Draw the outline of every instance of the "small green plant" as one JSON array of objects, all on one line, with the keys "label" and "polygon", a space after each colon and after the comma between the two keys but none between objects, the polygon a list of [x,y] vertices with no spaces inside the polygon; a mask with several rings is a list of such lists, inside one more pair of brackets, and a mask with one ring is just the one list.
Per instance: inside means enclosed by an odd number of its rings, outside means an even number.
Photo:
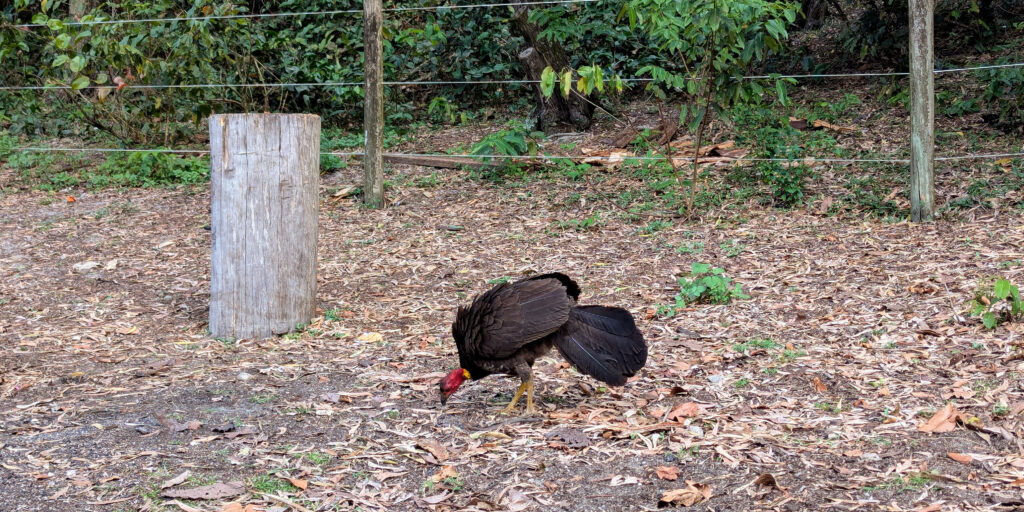
[{"label": "small green plant", "polygon": [[302,458],[318,466],[326,466],[331,460],[331,456],[323,452],[316,451],[312,451],[303,455],[302,454]]},{"label": "small green plant", "polygon": [[506,128],[489,134],[471,147],[471,154],[478,157],[486,162],[496,155],[509,156],[533,155],[537,154],[539,147],[536,141],[545,138],[544,132],[529,132],[520,124],[511,124]]},{"label": "small green plant", "polygon": [[737,343],[733,345],[733,350],[740,353],[743,353],[750,349],[763,349],[768,350],[777,348],[780,346],[774,340],[767,338],[760,339],[758,338],[754,338],[742,343]]},{"label": "small green plant", "polygon": [[729,239],[719,244],[719,246],[726,256],[731,258],[739,255],[746,248],[746,244],[737,240]]},{"label": "small green plant", "polygon": [[486,283],[490,285],[495,285],[508,283],[512,281],[512,277],[504,276],[503,277],[487,280]]},{"label": "small green plant", "polygon": [[998,278],[983,282],[976,291],[973,300],[969,303],[971,315],[980,317],[984,326],[989,329],[994,329],[999,323],[1018,320],[1024,317],[1024,303],[1021,299],[1019,288],[1008,280],[1003,278]]},{"label": "small green plant", "polygon": [[558,220],[553,223],[556,228],[563,230],[587,231],[601,226],[604,222],[599,213],[594,213],[594,214],[583,219],[571,219],[567,221]]},{"label": "small green plant", "polygon": [[669,318],[689,304],[703,303],[714,304],[727,304],[733,299],[749,299],[750,297],[743,294],[740,283],[733,283],[731,278],[724,276],[724,270],[704,263],[693,263],[689,275],[678,279],[681,290],[674,298],[674,303],[670,305],[662,305],[658,307],[658,313]]},{"label": "small green plant", "polygon": [[705,245],[704,241],[694,241],[685,241],[679,244],[676,248],[676,253],[687,254],[699,254],[703,252]]},{"label": "small green plant", "polygon": [[654,220],[649,222],[644,226],[637,230],[640,233],[648,235],[652,235],[660,231],[672,226],[672,221]]},{"label": "small green plant", "polygon": [[268,403],[277,397],[273,394],[258,394],[251,397],[251,401],[256,404],[264,404]]},{"label": "small green plant", "polygon": [[453,125],[457,119],[455,113],[457,107],[444,96],[436,96],[430,103],[428,107],[428,114],[435,120],[439,122],[446,122]]},{"label": "small green plant", "polygon": [[739,379],[734,382],[734,387],[738,389],[741,389],[746,387],[750,384],[750,380],[744,377]]},{"label": "small green plant", "polygon": [[993,408],[993,416],[1007,416],[1012,410],[1005,404],[999,403],[1001,404],[996,404]]},{"label": "small green plant", "polygon": [[809,166],[803,164],[793,165],[783,165],[779,162],[761,162],[760,169],[762,179],[771,187],[773,200],[776,206],[783,208],[790,208],[801,204],[804,196],[805,179],[814,173]]},{"label": "small green plant", "polygon": [[276,494],[280,492],[291,493],[299,489],[287,481],[274,475],[264,473],[253,478],[250,482],[250,486],[254,489],[263,493],[272,494]]}]

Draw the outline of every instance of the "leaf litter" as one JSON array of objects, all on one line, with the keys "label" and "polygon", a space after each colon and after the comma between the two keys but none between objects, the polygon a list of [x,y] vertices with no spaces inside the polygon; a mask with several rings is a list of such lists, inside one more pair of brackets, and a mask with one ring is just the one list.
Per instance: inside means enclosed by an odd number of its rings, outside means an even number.
[{"label": "leaf litter", "polygon": [[[267,340],[210,339],[206,334],[209,268],[208,193],[200,190],[82,191],[73,202],[47,203],[41,191],[0,195],[0,344],[0,486],[11,509],[75,510],[100,508],[250,511],[283,508],[318,510],[641,510],[667,506],[750,509],[996,510],[1016,506],[1024,483],[1024,455],[1021,451],[1024,328],[1011,322],[989,331],[963,313],[978,284],[993,274],[1023,283],[1024,216],[1019,209],[984,209],[923,226],[828,215],[831,184],[822,186],[823,201],[784,214],[752,205],[741,221],[728,212],[712,212],[704,223],[675,222],[654,234],[638,234],[637,225],[607,213],[598,229],[557,229],[557,220],[594,216],[631,183],[627,176],[598,171],[591,179],[492,184],[452,171],[435,190],[402,185],[391,191],[399,205],[378,212],[360,208],[352,197],[328,193],[359,181],[355,172],[326,176],[320,220],[318,314],[302,332]],[[435,382],[458,361],[448,334],[453,310],[498,277],[565,270],[581,281],[586,302],[620,305],[633,312],[650,345],[649,365],[624,388],[607,388],[580,375],[554,355],[536,362],[538,416],[498,416],[516,383],[497,376],[467,385],[441,408]],[[655,313],[678,292],[677,280],[696,261],[722,267],[752,298],[727,305],[688,305],[670,318]],[[703,242],[703,254],[677,252],[675,248],[691,240]],[[400,179],[430,175],[423,169],[397,167]],[[104,218],[94,212],[118,203],[132,205]],[[79,271],[73,264],[116,261]]]}]

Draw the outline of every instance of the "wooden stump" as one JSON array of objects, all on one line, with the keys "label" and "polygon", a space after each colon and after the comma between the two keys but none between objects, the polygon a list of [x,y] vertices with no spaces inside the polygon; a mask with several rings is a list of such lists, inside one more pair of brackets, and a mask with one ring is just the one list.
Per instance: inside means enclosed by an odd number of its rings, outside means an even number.
[{"label": "wooden stump", "polygon": [[230,114],[210,116],[211,175],[211,224],[212,236],[209,329],[213,337],[260,338],[288,332],[311,320],[315,309],[320,130],[320,118],[314,115],[298,114]]}]

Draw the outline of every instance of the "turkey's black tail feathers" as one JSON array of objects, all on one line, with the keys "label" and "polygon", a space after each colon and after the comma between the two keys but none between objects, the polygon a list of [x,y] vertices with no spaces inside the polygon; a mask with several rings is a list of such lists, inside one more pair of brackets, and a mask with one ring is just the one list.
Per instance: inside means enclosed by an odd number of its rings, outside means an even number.
[{"label": "turkey's black tail feathers", "polygon": [[553,335],[554,344],[562,355],[580,371],[613,386],[623,386],[629,377],[637,373],[646,364],[647,348],[641,332],[637,329],[632,315],[622,308],[599,306],[578,306],[571,311],[568,322]]}]

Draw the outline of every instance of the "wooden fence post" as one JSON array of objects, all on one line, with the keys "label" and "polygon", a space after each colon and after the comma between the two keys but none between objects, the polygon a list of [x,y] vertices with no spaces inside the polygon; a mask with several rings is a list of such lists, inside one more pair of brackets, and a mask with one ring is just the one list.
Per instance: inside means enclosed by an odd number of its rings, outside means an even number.
[{"label": "wooden fence post", "polygon": [[909,0],[909,23],[910,59],[909,72],[911,131],[910,186],[911,222],[924,222],[933,220],[935,207],[934,186],[934,70],[933,47],[933,22],[934,0]]},{"label": "wooden fence post", "polygon": [[376,208],[384,206],[383,165],[382,155],[383,123],[382,40],[382,0],[364,0],[364,128],[365,132],[363,201],[369,206]]},{"label": "wooden fence post", "polygon": [[310,321],[315,311],[320,133],[320,117],[306,114],[229,114],[211,116],[209,122],[211,158],[211,225],[212,235],[209,328],[213,337],[260,338],[288,332]]}]

